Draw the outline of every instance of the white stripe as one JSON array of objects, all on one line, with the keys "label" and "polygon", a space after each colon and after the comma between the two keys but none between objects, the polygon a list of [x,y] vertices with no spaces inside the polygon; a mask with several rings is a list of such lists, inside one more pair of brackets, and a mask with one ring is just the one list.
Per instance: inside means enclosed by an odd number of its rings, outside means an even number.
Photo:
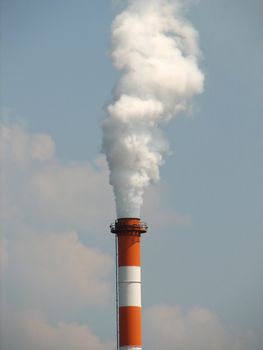
[{"label": "white stripe", "polygon": [[137,347],[123,346],[125,347],[120,347],[120,350],[142,350],[142,348],[141,347]]},{"label": "white stripe", "polygon": [[122,282],[124,283],[119,283],[119,306],[136,306],[141,307],[141,283],[139,282]]},{"label": "white stripe", "polygon": [[119,306],[136,306],[141,307],[141,268],[138,266],[121,266],[118,271],[119,287]]},{"label": "white stripe", "polygon": [[119,282],[141,282],[141,267],[137,266],[120,266],[118,272],[118,276]]}]

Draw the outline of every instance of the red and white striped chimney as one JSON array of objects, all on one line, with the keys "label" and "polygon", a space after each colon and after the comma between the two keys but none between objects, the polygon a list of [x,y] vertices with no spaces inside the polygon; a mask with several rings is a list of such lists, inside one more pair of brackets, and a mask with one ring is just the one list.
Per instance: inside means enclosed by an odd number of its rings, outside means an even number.
[{"label": "red and white striped chimney", "polygon": [[116,248],[116,259],[118,267],[116,271],[117,285],[116,291],[117,295],[117,328],[118,326],[117,338],[118,350],[142,350],[141,307],[141,275],[140,252],[140,236],[147,231],[147,225],[143,223],[137,218],[120,218],[115,221],[115,224],[111,224],[111,232],[115,233],[117,241]]}]

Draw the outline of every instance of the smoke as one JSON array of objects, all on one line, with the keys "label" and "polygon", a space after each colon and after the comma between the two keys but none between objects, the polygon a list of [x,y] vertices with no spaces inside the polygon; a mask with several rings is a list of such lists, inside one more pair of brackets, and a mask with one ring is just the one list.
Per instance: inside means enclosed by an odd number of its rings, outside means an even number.
[{"label": "smoke", "polygon": [[103,124],[103,151],[106,155],[110,171],[110,183],[113,187],[116,200],[117,217],[139,217],[145,189],[152,182],[159,181],[159,168],[163,162],[163,156],[168,150],[168,143],[164,140],[160,126],[188,108],[188,100],[193,96],[202,92],[204,77],[198,66],[198,61],[200,54],[198,43],[198,33],[183,16],[181,2],[177,1],[157,0],[134,0],[129,2],[127,9],[116,17],[112,26],[112,35],[111,56],[113,64],[122,74],[115,90],[115,99],[107,108],[108,115]]}]

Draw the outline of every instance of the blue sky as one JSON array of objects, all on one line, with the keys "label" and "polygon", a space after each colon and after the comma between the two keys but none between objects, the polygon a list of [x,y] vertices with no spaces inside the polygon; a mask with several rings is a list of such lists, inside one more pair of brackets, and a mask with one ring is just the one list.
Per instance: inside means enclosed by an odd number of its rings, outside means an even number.
[{"label": "blue sky", "polygon": [[[3,276],[3,302],[10,316],[6,322],[27,350],[65,347],[65,334],[70,333],[74,349],[112,349],[115,332],[113,295],[114,281],[113,263],[114,253],[114,239],[108,232],[108,224],[115,219],[112,190],[108,184],[107,168],[101,152],[101,123],[118,77],[109,59],[111,21],[124,5],[121,1],[62,1],[2,0],[2,62],[1,85],[2,122],[7,128],[3,138],[11,151],[2,161],[5,187],[2,207],[5,230],[1,256],[7,256]],[[205,74],[205,89],[203,94],[194,99],[192,112],[179,116],[164,128],[172,152],[161,169],[161,182],[147,191],[142,213],[150,228],[149,233],[143,239],[143,303],[145,310],[145,346],[149,348],[153,346],[150,334],[157,334],[163,341],[163,349],[195,349],[196,339],[181,340],[169,334],[165,337],[161,322],[152,322],[151,318],[163,318],[172,325],[181,324],[190,338],[194,328],[199,330],[198,343],[203,350],[217,342],[220,349],[260,350],[263,343],[263,274],[262,270],[263,194],[263,83],[262,2],[258,0],[245,1],[193,0],[187,15],[199,33],[202,56],[201,67]],[[39,279],[47,270],[44,250],[45,246],[54,267],[49,279]],[[31,322],[40,326],[38,340],[29,332]],[[16,350],[6,329],[5,350]],[[55,335],[48,338],[42,328],[52,330]],[[64,295],[63,284],[74,289]],[[63,269],[69,269],[69,278],[63,278]],[[85,346],[80,341],[80,333],[84,332]],[[47,291],[46,295],[37,289],[39,284]],[[75,263],[62,264],[63,258]],[[81,269],[82,263],[87,264],[87,271]]]}]

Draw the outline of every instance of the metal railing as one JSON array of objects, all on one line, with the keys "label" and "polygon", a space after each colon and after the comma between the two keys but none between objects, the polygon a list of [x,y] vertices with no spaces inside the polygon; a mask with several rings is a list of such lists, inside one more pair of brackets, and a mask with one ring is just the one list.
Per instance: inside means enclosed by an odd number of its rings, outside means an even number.
[{"label": "metal railing", "polygon": [[113,222],[110,226],[111,232],[114,233],[123,233],[127,232],[144,233],[147,231],[148,227],[148,226],[145,222],[131,223],[124,222],[116,220],[114,224]]}]

